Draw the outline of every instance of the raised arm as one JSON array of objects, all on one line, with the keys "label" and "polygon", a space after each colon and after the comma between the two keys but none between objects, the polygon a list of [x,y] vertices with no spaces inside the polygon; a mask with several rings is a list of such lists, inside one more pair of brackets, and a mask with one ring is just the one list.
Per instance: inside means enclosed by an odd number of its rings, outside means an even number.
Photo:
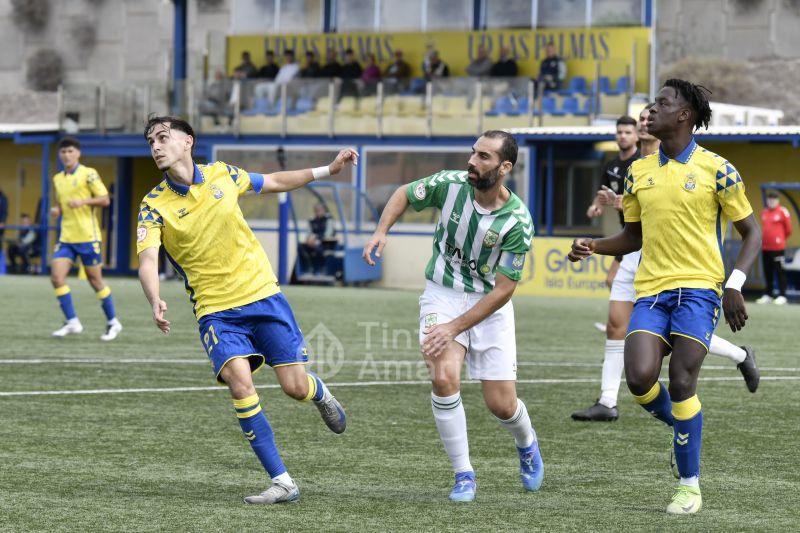
[{"label": "raised arm", "polygon": [[352,162],[353,166],[357,165],[358,157],[358,153],[353,149],[347,148],[340,151],[334,160],[326,167],[320,167],[313,169],[309,168],[300,170],[282,171],[269,174],[264,177],[264,184],[262,192],[273,193],[292,191],[301,187],[316,179],[338,174],[348,162]]},{"label": "raised arm", "polygon": [[375,256],[380,258],[387,239],[387,233],[409,206],[406,190],[409,185],[403,185],[393,193],[385,207],[382,214],[376,230],[371,238],[365,246],[363,252],[362,257],[368,265],[373,266],[376,264],[372,256],[373,249],[375,252]]},{"label": "raised arm", "polygon": [[166,334],[170,332],[170,322],[163,317],[167,309],[167,304],[160,297],[160,286],[158,270],[158,247],[151,247],[143,250],[139,254],[139,278],[145,295],[151,306],[154,322],[159,329]]}]

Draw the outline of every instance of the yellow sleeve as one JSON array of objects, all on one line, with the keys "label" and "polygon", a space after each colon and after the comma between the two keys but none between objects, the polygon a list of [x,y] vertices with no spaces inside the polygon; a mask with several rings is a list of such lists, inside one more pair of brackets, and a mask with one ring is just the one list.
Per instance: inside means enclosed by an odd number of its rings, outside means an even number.
[{"label": "yellow sleeve", "polygon": [[251,190],[260,193],[264,184],[264,175],[257,173],[251,173],[240,168],[220,162],[226,166],[227,170],[234,182],[238,186],[240,196]]},{"label": "yellow sleeve", "polygon": [[96,170],[92,168],[88,168],[87,173],[86,182],[91,192],[93,197],[98,197],[107,196],[109,193],[102,180]]},{"label": "yellow sleeve", "polygon": [[739,221],[754,213],[745,193],[745,186],[738,172],[729,162],[725,161],[719,168],[716,175],[717,191],[718,200],[725,216],[734,222]]},{"label": "yellow sleeve", "polygon": [[641,208],[637,198],[634,192],[634,185],[633,164],[629,166],[625,180],[623,198],[623,213],[625,222],[640,222],[641,218]]},{"label": "yellow sleeve", "polygon": [[159,247],[161,243],[161,232],[163,225],[163,218],[157,210],[151,207],[148,203],[143,201],[140,206],[137,228],[137,255],[146,249],[154,247]]}]

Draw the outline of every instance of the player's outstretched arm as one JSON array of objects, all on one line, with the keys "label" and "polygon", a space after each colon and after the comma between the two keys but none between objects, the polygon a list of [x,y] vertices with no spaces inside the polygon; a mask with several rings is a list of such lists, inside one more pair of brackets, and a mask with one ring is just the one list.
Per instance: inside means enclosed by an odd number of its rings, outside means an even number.
[{"label": "player's outstretched arm", "polygon": [[761,232],[753,213],[747,217],[733,224],[742,237],[742,245],[733,270],[725,286],[722,305],[726,323],[730,326],[731,330],[735,332],[743,328],[748,317],[743,297],[741,293],[741,288],[746,278],[745,272],[749,272],[753,264],[758,257],[761,249]]},{"label": "player's outstretched arm", "polygon": [[403,185],[396,190],[390,198],[383,211],[376,230],[365,246],[363,252],[362,257],[368,265],[373,266],[376,264],[372,256],[373,250],[377,258],[381,257],[382,251],[386,244],[388,232],[408,207],[409,203],[406,193],[407,185]]},{"label": "player's outstretched arm", "polygon": [[610,237],[598,239],[584,238],[579,238],[574,240],[570,251],[567,256],[569,260],[574,262],[582,260],[594,254],[621,256],[632,252],[641,249],[642,243],[641,222],[626,222],[625,226],[622,231]]},{"label": "player's outstretched arm", "polygon": [[344,168],[347,163],[351,163],[356,167],[359,155],[354,149],[347,148],[340,151],[334,160],[326,167],[320,167],[312,169],[307,169],[287,171],[282,171],[269,174],[264,177],[264,184],[262,192],[273,193],[293,191],[309,183],[314,180],[338,174]]},{"label": "player's outstretched arm", "polygon": [[422,353],[429,357],[438,357],[458,334],[471,328],[482,321],[502,307],[510,300],[518,282],[513,280],[498,272],[495,281],[495,287],[477,303],[466,312],[450,322],[435,325],[424,331],[425,336],[422,346]]},{"label": "player's outstretched arm", "polygon": [[158,248],[153,247],[143,250],[139,255],[139,279],[146,297],[151,306],[154,322],[159,329],[166,334],[170,332],[170,322],[164,318],[164,314],[167,310],[166,302],[161,299],[159,295],[158,254]]}]

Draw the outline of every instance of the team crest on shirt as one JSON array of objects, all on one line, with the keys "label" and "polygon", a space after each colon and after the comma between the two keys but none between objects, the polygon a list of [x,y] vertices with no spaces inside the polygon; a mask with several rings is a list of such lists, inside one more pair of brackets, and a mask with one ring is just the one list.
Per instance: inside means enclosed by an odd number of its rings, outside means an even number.
[{"label": "team crest on shirt", "polygon": [[426,196],[426,191],[424,182],[419,182],[416,186],[414,190],[414,196],[419,200],[424,200]]},{"label": "team crest on shirt", "polygon": [[437,314],[435,313],[430,313],[424,316],[424,324],[425,328],[429,328],[437,324],[438,320],[437,319]]},{"label": "team crest on shirt", "polygon": [[690,173],[686,175],[686,180],[684,185],[684,189],[688,191],[692,191],[695,190],[696,186],[696,180],[694,174]]},{"label": "team crest on shirt", "polygon": [[499,237],[498,233],[492,230],[488,230],[485,235],[483,242],[483,246],[488,247],[492,247],[496,244]]},{"label": "team crest on shirt", "polygon": [[218,200],[222,198],[223,198],[224,194],[222,190],[219,189],[216,185],[212,183],[208,186],[212,192],[214,198]]},{"label": "team crest on shirt", "polygon": [[649,176],[647,180],[647,185],[650,186],[654,186],[655,184],[654,180],[652,176]]}]

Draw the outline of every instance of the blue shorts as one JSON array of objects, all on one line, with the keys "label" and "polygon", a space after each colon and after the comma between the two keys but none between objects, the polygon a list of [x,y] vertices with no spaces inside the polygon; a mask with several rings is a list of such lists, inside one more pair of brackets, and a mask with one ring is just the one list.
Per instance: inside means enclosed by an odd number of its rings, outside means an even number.
[{"label": "blue shorts", "polygon": [[248,358],[253,373],[261,368],[265,363],[272,367],[293,364],[303,364],[308,362],[307,350],[304,338],[297,324],[288,302],[281,292],[268,297],[243,306],[205,315],[199,319],[200,337],[213,367],[217,382],[224,383],[219,374],[227,362],[236,358]]},{"label": "blue shorts", "polygon": [[85,267],[98,266],[102,265],[101,245],[100,241],[93,241],[78,243],[65,243],[60,241],[56,243],[52,259],[66,258],[70,260],[73,264],[79,255],[82,262]]},{"label": "blue shorts", "polygon": [[711,338],[719,317],[721,300],[716,291],[708,289],[676,289],[662,292],[657,295],[636,299],[626,336],[636,332],[646,332],[660,337],[672,348],[672,336],[682,336],[690,338],[704,345],[708,351]]}]

